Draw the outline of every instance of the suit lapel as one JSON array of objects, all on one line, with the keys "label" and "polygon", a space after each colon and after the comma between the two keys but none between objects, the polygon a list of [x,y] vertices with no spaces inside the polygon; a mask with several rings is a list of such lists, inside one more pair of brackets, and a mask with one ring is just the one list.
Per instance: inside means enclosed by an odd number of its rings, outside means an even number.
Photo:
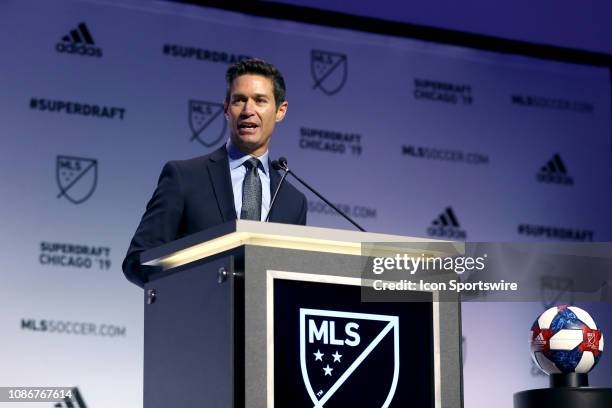
[{"label": "suit lapel", "polygon": [[207,165],[210,178],[219,209],[224,222],[237,219],[236,215],[231,178],[229,167],[229,163],[225,145],[211,154]]}]

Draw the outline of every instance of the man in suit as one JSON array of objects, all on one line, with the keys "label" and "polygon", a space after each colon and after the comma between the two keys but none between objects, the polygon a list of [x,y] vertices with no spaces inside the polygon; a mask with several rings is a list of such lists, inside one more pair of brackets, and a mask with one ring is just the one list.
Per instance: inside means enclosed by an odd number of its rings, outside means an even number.
[{"label": "man in suit", "polygon": [[274,66],[259,59],[249,59],[237,63],[229,67],[226,73],[227,90],[224,106],[224,112],[229,128],[230,135],[226,145],[210,154],[188,160],[168,162],[163,168],[156,188],[132,240],[123,264],[123,270],[128,280],[142,287],[155,268],[140,265],[140,254],[146,250],[185,236],[237,218],[264,221],[270,211],[269,221],[274,222],[306,225],[307,204],[304,195],[287,182],[283,183],[272,209],[270,205],[272,195],[280,181],[280,175],[270,164],[268,149],[275,124],[283,120],[289,103],[285,100],[285,84],[282,75]]}]

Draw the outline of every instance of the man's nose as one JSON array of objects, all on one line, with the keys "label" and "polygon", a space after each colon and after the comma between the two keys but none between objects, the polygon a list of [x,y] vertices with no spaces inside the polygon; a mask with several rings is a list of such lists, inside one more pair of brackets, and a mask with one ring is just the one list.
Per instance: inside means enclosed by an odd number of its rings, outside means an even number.
[{"label": "man's nose", "polygon": [[253,114],[254,113],[255,101],[250,98],[248,98],[245,103],[244,103],[242,112],[241,113],[242,115],[249,116]]}]

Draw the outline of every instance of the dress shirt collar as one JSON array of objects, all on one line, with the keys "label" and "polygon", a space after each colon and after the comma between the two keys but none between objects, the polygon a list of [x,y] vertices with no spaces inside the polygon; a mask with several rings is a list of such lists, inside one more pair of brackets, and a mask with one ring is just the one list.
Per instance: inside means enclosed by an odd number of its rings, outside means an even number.
[{"label": "dress shirt collar", "polygon": [[[244,153],[241,151],[228,139],[226,144],[226,148],[228,153],[228,157],[230,169],[233,170],[241,166],[248,160],[252,157],[255,157]],[[269,162],[268,164],[269,151],[267,150],[261,157],[256,157],[260,162],[259,170],[263,170],[266,175],[269,174]]]}]

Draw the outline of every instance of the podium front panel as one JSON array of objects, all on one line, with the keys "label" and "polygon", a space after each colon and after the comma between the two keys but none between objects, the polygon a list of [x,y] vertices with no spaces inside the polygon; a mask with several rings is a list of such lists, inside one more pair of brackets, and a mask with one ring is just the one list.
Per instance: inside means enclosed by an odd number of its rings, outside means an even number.
[{"label": "podium front panel", "polygon": [[422,302],[391,303],[361,302],[360,282],[361,272],[366,265],[366,259],[358,256],[246,246],[244,279],[245,297],[245,406],[286,407],[310,407],[317,406],[329,408],[350,406],[377,407],[404,406],[409,403],[421,407],[461,407],[461,362],[459,313],[458,304],[432,302],[432,294],[419,292]]},{"label": "podium front panel", "polygon": [[419,293],[423,301],[406,303],[361,302],[361,289],[357,281],[340,277],[333,282],[327,276],[324,282],[313,280],[300,280],[304,275],[270,270],[272,276],[273,316],[274,347],[267,350],[272,354],[274,379],[274,406],[303,408],[315,406],[343,407],[348,406],[382,407],[387,406],[402,406],[435,407],[435,400],[433,297],[432,293]]}]

